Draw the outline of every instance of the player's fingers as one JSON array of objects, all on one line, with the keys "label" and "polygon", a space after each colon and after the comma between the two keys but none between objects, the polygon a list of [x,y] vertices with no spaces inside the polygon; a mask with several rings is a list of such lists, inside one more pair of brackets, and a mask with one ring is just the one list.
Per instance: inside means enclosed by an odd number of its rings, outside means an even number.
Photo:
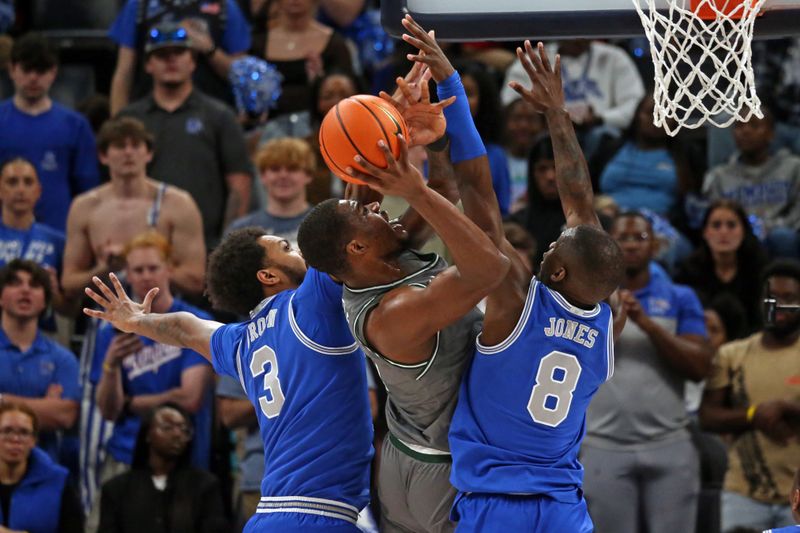
[{"label": "player's fingers", "polygon": [[531,45],[530,41],[526,41],[526,52],[532,63],[534,67],[537,72],[544,72],[545,69],[543,64],[538,50],[534,50],[533,46]]},{"label": "player's fingers", "polygon": [[[348,166],[345,170],[348,175],[358,180],[371,188],[375,188],[376,186],[380,186],[381,180],[377,177],[367,173],[361,171],[353,167]],[[360,164],[364,166],[363,160]]]},{"label": "player's fingers", "polygon": [[149,313],[151,309],[152,302],[159,292],[159,288],[155,287],[148,291],[143,301],[143,307],[145,313]]},{"label": "player's fingers", "polygon": [[112,272],[109,276],[110,281],[111,281],[117,296],[121,300],[127,299],[127,295],[124,290],[121,283],[115,274]]},{"label": "player's fingers", "polygon": [[105,313],[101,311],[88,308],[83,308],[84,315],[85,314],[93,318],[104,319],[102,320],[107,320],[106,315]]},{"label": "player's fingers", "polygon": [[414,62],[412,67],[406,75],[405,80],[409,82],[413,82],[417,78],[424,67],[421,63]]},{"label": "player's fingers", "polygon": [[556,54],[554,64],[555,64],[554,68],[554,72],[559,83],[559,86],[562,86],[561,81],[562,74],[561,63],[561,58],[560,54]]},{"label": "player's fingers", "polygon": [[407,102],[410,104],[414,102],[414,96],[411,88],[407,82],[403,78],[398,78],[397,83],[400,90]]},{"label": "player's fingers", "polygon": [[548,72],[552,72],[552,70],[547,53],[545,49],[544,45],[541,41],[537,43],[538,49],[538,55],[544,68]]},{"label": "player's fingers", "polygon": [[420,101],[424,103],[430,103],[430,92],[429,85],[427,80],[422,80],[420,87]]},{"label": "player's fingers", "polygon": [[456,100],[456,96],[454,95],[446,99],[437,103],[436,106],[441,108],[442,109],[446,108],[453,104]]},{"label": "player's fingers", "polygon": [[115,300],[114,294],[108,286],[96,276],[93,276],[92,280],[96,286],[100,291],[110,302]]},{"label": "player's fingers", "polygon": [[[356,155],[353,160],[362,167],[367,175],[372,176],[373,180],[384,180],[386,177],[386,169],[380,168],[375,165],[363,157]],[[359,170],[351,167],[353,171],[359,172]],[[383,141],[379,141],[379,147]],[[354,177],[359,177],[354,174],[353,173]]]},{"label": "player's fingers", "polygon": [[[408,146],[407,142],[405,138],[402,134],[398,134],[396,138],[398,142],[399,152],[399,158],[396,160],[402,162],[407,162],[408,152]],[[388,146],[384,146],[384,154],[391,167],[392,163],[396,165],[394,157],[391,151]]]},{"label": "player's fingers", "polygon": [[535,69],[530,59],[527,55],[523,50],[523,49],[518,47],[516,51],[517,52],[517,56],[523,68],[528,75],[529,79],[534,80],[537,76]]},{"label": "player's fingers", "polygon": [[525,88],[517,82],[511,81],[508,85],[516,92],[526,100],[533,98],[533,91]]},{"label": "player's fingers", "polygon": [[400,107],[400,103],[394,98],[390,95],[384,91],[380,91],[379,93],[379,97],[396,107]]},{"label": "player's fingers", "polygon": [[98,304],[104,308],[108,308],[110,306],[110,302],[97,293],[93,290],[87,286],[84,291],[86,295]]},{"label": "player's fingers", "polygon": [[[428,81],[432,78],[432,74],[430,68],[426,65],[424,65],[422,74],[421,74],[419,79],[419,83],[422,83],[427,84]],[[419,64],[423,64],[421,63],[416,63]]]},{"label": "player's fingers", "polygon": [[435,53],[435,49],[429,44],[411,35],[403,33],[402,39],[414,47],[427,54]]},{"label": "player's fingers", "polygon": [[411,15],[406,15],[401,22],[404,27],[416,37],[423,39],[430,38],[427,32],[415,21]]}]

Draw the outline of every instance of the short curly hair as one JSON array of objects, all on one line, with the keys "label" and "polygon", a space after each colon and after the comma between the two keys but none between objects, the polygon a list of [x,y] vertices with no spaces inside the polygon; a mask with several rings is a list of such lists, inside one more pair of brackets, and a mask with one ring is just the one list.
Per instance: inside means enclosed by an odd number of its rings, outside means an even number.
[{"label": "short curly hair", "polygon": [[302,254],[308,265],[328,274],[336,276],[345,273],[349,269],[345,247],[352,237],[352,229],[348,222],[348,215],[338,210],[339,200],[333,198],[324,201],[313,208],[302,222],[298,230],[297,242]]},{"label": "short curly hair", "polygon": [[264,297],[263,288],[257,277],[257,271],[271,266],[265,248],[257,241],[268,233],[262,228],[253,226],[239,229],[232,232],[219,244],[209,257],[207,280],[207,293],[214,308],[224,311],[246,316]]}]

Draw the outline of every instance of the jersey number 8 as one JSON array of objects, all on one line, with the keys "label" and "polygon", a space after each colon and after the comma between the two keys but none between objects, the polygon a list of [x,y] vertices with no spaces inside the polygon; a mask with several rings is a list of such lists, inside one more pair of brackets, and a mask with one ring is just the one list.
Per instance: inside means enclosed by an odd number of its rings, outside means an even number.
[{"label": "jersey number 8", "polygon": [[552,351],[541,359],[534,386],[528,404],[528,411],[535,422],[552,427],[556,427],[565,420],[568,415],[573,396],[581,371],[581,366],[575,356],[558,351]]},{"label": "jersey number 8", "polygon": [[[273,418],[279,415],[285,400],[278,377],[278,370],[277,357],[275,351],[268,346],[263,346],[254,352],[250,364],[250,368],[253,378],[256,378],[262,374],[265,374],[263,383],[263,387],[267,394],[259,396],[259,405],[264,415],[269,418]],[[269,364],[269,372],[266,371],[267,364]]]}]

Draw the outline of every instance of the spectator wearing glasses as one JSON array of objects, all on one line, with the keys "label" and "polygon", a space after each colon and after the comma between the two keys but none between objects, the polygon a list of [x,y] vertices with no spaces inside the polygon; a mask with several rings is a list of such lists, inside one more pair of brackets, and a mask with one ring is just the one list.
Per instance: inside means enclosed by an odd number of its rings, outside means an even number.
[{"label": "spectator wearing glasses", "polygon": [[212,473],[190,466],[189,454],[194,433],[190,416],[175,404],[166,404],[154,408],[143,420],[137,437],[134,458],[131,470],[112,479],[103,486],[99,532],[105,533],[163,533],[223,533],[228,531],[219,482]]},{"label": "spectator wearing glasses", "polygon": [[151,29],[145,49],[145,68],[153,78],[153,91],[147,96],[127,106],[120,114],[140,119],[155,138],[153,158],[149,166],[149,174],[155,179],[184,189],[192,195],[202,214],[206,242],[210,249],[218,242],[225,225],[246,214],[250,203],[252,176],[243,132],[233,112],[222,102],[206,95],[194,86],[192,76],[197,64],[196,56],[191,50],[191,43],[186,32],[174,23],[163,23]]},{"label": "spectator wearing glasses", "polygon": [[10,76],[14,85],[14,96],[0,104],[0,161],[22,156],[34,164],[43,190],[35,209],[36,220],[64,232],[70,200],[79,194],[100,184],[94,138],[88,121],[80,114],[52,101],[49,92],[58,71],[56,53],[44,38],[33,34],[28,34],[16,41],[11,51]]},{"label": "spectator wearing glasses", "polygon": [[761,271],[766,263],[766,254],[753,232],[751,225],[743,208],[735,201],[724,199],[712,202],[703,218],[702,231],[703,240],[699,249],[683,262],[674,278],[676,282],[688,285],[694,289],[703,304],[707,306],[720,294],[726,294],[736,299],[746,312],[748,333],[757,330],[761,323],[761,307],[759,301],[761,294],[761,285],[758,278],[752,274]]},{"label": "spectator wearing glasses", "polygon": [[52,461],[48,455],[36,446],[39,425],[36,415],[32,409],[22,404],[4,403],[0,405],[0,530],[4,533],[83,533],[83,513],[76,493],[67,481],[68,471]]},{"label": "spectator wearing glasses", "polygon": [[672,283],[663,272],[657,274],[651,268],[657,245],[650,222],[642,214],[629,212],[617,215],[610,232],[622,249],[626,272],[619,298],[627,313],[627,322],[615,345],[614,377],[603,385],[589,406],[581,459],[585,469],[584,488],[590,512],[598,532],[636,531],[643,522],[651,532],[694,531],[700,483],[699,460],[688,429],[689,420],[684,403],[684,380],[703,380],[710,370],[713,353],[707,342],[703,311],[697,297],[690,288]]},{"label": "spectator wearing glasses", "polygon": [[197,86],[204,92],[212,96],[232,103],[232,96],[227,77],[232,61],[241,56],[250,48],[250,28],[236,0],[128,0],[109,31],[110,38],[119,46],[116,66],[112,79],[110,102],[112,116],[130,102],[143,96],[149,91],[149,82],[140,64],[140,58],[147,53],[148,34],[154,26],[163,22],[177,21],[190,39],[198,61],[198,67],[194,76]]},{"label": "spectator wearing glasses", "polygon": [[31,260],[13,259],[0,272],[0,386],[0,402],[12,402],[26,405],[35,413],[42,432],[39,437],[39,446],[53,457],[58,455],[57,431],[72,428],[78,414],[78,362],[74,355],[42,334],[39,327],[39,318],[51,302],[50,277],[44,269]]}]

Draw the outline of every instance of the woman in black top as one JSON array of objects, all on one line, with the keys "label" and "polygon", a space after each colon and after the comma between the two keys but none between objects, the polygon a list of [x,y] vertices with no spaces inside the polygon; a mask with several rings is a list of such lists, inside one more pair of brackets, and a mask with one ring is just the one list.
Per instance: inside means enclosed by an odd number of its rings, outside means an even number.
[{"label": "woman in black top", "polygon": [[702,229],[703,240],[701,246],[679,266],[675,281],[692,287],[704,305],[709,305],[718,294],[729,293],[741,303],[746,312],[748,333],[759,328],[761,322],[759,301],[761,288],[759,275],[766,261],[765,252],[755,236],[746,214],[741,206],[733,201],[724,199],[713,202],[708,209],[703,220]]},{"label": "woman in black top", "polygon": [[270,117],[308,109],[311,84],[319,77],[332,69],[350,73],[353,69],[351,52],[342,36],[316,20],[317,0],[273,0],[265,5],[266,12],[255,18],[250,53],[264,59],[275,66],[284,77],[281,95],[274,110],[270,111]]},{"label": "woman in black top", "polygon": [[166,404],[156,408],[143,419],[137,439],[131,470],[112,479],[103,485],[101,497],[100,533],[222,533],[228,530],[219,482],[211,473],[190,466],[190,453],[193,430],[189,416],[176,405]]}]

